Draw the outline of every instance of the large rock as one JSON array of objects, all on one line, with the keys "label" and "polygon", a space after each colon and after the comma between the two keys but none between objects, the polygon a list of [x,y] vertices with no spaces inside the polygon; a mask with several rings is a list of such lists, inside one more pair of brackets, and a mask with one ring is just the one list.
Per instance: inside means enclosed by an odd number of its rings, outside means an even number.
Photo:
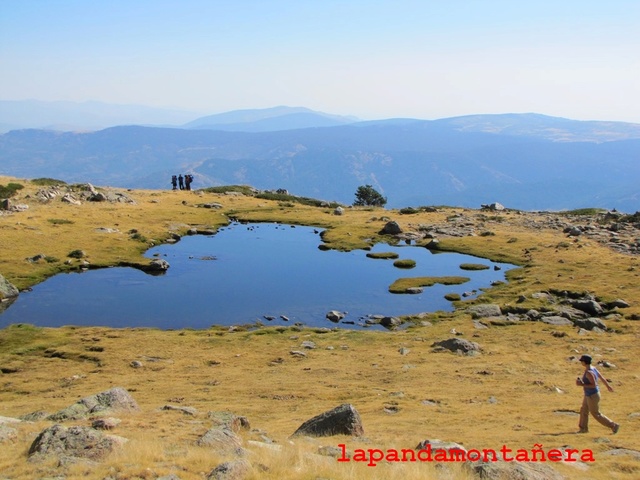
[{"label": "large rock", "polygon": [[572,321],[566,318],[556,315],[551,315],[549,316],[541,317],[540,321],[541,321],[547,324],[559,326],[570,325],[574,324],[573,323]]},{"label": "large rock", "polygon": [[396,328],[402,324],[402,322],[400,318],[396,317],[384,317],[380,320],[379,324],[390,330],[392,330]]},{"label": "large rock", "polygon": [[120,387],[115,387],[109,390],[90,396],[84,398],[72,405],[47,417],[48,420],[59,421],[74,420],[84,418],[90,415],[103,414],[125,411],[125,412],[138,411],[139,408],[136,402],[124,388]]},{"label": "large rock", "polygon": [[43,461],[51,457],[56,457],[63,463],[78,459],[99,460],[112,452],[115,448],[124,444],[127,440],[122,437],[106,434],[88,427],[74,426],[68,428],[61,425],[53,425],[40,433],[31,445],[28,454],[30,461]]},{"label": "large rock", "polygon": [[19,295],[18,289],[12,284],[3,276],[0,273],[0,299],[16,297]]},{"label": "large rock", "polygon": [[388,221],[380,232],[380,234],[396,235],[402,233],[403,231],[399,225],[396,221]]},{"label": "large rock", "polygon": [[230,412],[212,411],[207,413],[207,418],[211,420],[216,427],[221,428],[226,428],[238,434],[242,430],[250,430],[250,421],[245,417],[236,415]]},{"label": "large rock", "polygon": [[225,462],[214,468],[207,476],[207,480],[243,480],[249,475],[251,468],[250,463],[244,459],[240,459],[232,461]]},{"label": "large rock", "polygon": [[469,307],[467,311],[471,314],[472,318],[477,319],[477,318],[494,317],[498,317],[502,315],[502,312],[500,306],[495,304],[480,304]]},{"label": "large rock", "polygon": [[482,479],[493,480],[501,480],[505,479],[512,480],[564,480],[565,477],[548,465],[529,462],[528,463],[518,462],[504,462],[481,462],[472,466],[472,469],[477,476]]},{"label": "large rock", "polygon": [[243,455],[242,438],[235,433],[229,428],[216,426],[216,427],[210,429],[196,441],[197,446],[210,447],[222,454],[232,454]]},{"label": "large rock", "polygon": [[149,273],[163,273],[167,271],[170,266],[166,260],[156,258],[151,261],[146,267],[145,271]]},{"label": "large rock", "polygon": [[13,425],[18,424],[22,422],[22,420],[17,418],[0,416],[0,426],[5,425]]},{"label": "large rock", "polygon": [[42,201],[49,201],[54,199],[60,195],[61,193],[59,189],[55,187],[51,187],[53,188],[45,189],[41,189],[35,194],[36,198]]},{"label": "large rock", "polygon": [[457,443],[453,442],[448,442],[437,439],[426,439],[418,444],[414,450],[430,450],[434,454],[439,451],[444,451],[448,457],[453,453],[454,455],[458,452],[462,454],[466,454],[468,450],[461,445]]},{"label": "large rock", "polygon": [[575,226],[568,226],[562,231],[565,233],[569,236],[575,237],[580,236],[584,233],[583,232],[579,227]]},{"label": "large rock", "polygon": [[434,342],[431,347],[438,347],[455,352],[460,351],[465,354],[474,351],[480,351],[480,345],[462,338],[451,338],[438,342]]},{"label": "large rock", "polygon": [[305,422],[294,432],[293,436],[307,435],[308,436],[324,436],[343,435],[360,436],[364,434],[361,418],[354,406],[350,404],[343,404],[335,408],[310,419]]},{"label": "large rock", "polygon": [[630,304],[625,300],[621,299],[618,299],[614,301],[607,304],[607,308],[611,309],[616,308],[629,308]]},{"label": "large rock", "polygon": [[573,320],[574,325],[587,330],[592,330],[596,328],[603,330],[607,330],[607,326],[605,325],[603,321],[598,318],[592,318],[581,319],[577,319]]},{"label": "large rock", "polygon": [[17,430],[11,427],[7,424],[0,423],[0,444],[7,441],[11,441],[17,438]]},{"label": "large rock", "polygon": [[481,207],[483,210],[500,211],[504,211],[505,209],[504,205],[498,202],[493,202],[495,203],[487,204],[482,204]]},{"label": "large rock", "polygon": [[597,301],[589,299],[580,299],[578,300],[574,300],[570,302],[573,307],[590,315],[595,316],[599,316],[604,313],[604,309]]},{"label": "large rock", "polygon": [[62,202],[67,203],[74,205],[81,205],[82,203],[81,201],[76,199],[71,193],[66,193],[61,199]]},{"label": "large rock", "polygon": [[341,312],[335,311],[337,310],[332,310],[327,313],[326,316],[327,319],[335,323],[337,323],[345,317],[345,314]]},{"label": "large rock", "polygon": [[96,202],[103,202],[107,201],[107,197],[104,193],[100,192],[96,192],[96,193],[91,195],[88,199],[89,201]]},{"label": "large rock", "polygon": [[426,245],[426,248],[430,250],[438,250],[439,246],[440,246],[440,242],[438,239],[434,238]]}]

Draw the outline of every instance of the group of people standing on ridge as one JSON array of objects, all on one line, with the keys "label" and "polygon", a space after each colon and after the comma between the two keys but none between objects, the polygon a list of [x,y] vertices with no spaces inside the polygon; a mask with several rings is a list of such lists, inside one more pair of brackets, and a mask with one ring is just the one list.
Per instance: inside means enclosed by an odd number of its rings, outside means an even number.
[{"label": "group of people standing on ridge", "polygon": [[171,179],[172,189],[177,191],[178,187],[181,190],[191,190],[191,184],[193,181],[193,176],[189,174],[183,175],[181,174],[177,176],[173,175]]}]

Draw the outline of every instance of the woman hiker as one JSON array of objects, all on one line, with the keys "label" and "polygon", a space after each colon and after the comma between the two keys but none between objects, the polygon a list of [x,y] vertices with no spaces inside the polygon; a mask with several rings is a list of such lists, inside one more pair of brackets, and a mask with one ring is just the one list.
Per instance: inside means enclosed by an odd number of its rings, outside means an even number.
[{"label": "woman hiker", "polygon": [[601,379],[603,383],[611,393],[613,389],[606,379],[599,373],[595,367],[591,367],[592,357],[588,355],[582,355],[579,360],[585,369],[582,378],[578,377],[575,382],[577,386],[583,387],[584,393],[583,403],[580,410],[579,429],[579,433],[588,433],[588,426],[589,414],[593,415],[596,420],[603,425],[611,429],[614,435],[618,432],[620,425],[614,422],[599,412],[599,406],[600,396],[598,384],[598,379]]}]

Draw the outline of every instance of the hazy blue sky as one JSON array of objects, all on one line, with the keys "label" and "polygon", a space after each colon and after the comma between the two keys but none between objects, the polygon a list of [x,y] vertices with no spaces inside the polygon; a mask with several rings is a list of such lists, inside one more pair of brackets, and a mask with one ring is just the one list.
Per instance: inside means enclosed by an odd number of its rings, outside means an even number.
[{"label": "hazy blue sky", "polygon": [[299,106],[366,119],[405,117],[429,119],[477,113],[533,112],[578,119],[622,120],[640,123],[640,0],[627,0],[119,0],[0,0],[0,100],[97,100],[114,103],[177,107],[207,113],[282,105]]}]

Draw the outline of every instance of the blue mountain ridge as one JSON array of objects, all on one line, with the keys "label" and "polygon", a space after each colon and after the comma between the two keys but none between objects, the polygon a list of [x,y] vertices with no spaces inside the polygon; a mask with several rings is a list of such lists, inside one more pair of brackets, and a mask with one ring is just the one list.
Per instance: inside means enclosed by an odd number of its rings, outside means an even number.
[{"label": "blue mountain ridge", "polygon": [[[118,126],[94,132],[57,132],[31,129],[12,131],[0,136],[0,174],[29,178],[52,177],[71,182],[84,182],[130,188],[168,188],[170,175],[189,172],[195,176],[194,188],[227,184],[248,184],[260,189],[286,188],[292,194],[351,204],[358,185],[370,184],[388,198],[388,207],[447,205],[477,208],[483,203],[500,202],[508,207],[526,210],[559,210],[590,207],[615,208],[621,211],[634,212],[640,209],[640,125],[620,122],[585,122],[533,114],[505,114],[501,115],[476,115],[435,120],[393,119],[365,122],[354,121],[338,125],[264,131],[232,131],[201,129]],[[276,119],[288,126],[287,116],[308,112],[289,113],[267,119],[249,119],[246,124],[249,130],[257,123]]]}]

